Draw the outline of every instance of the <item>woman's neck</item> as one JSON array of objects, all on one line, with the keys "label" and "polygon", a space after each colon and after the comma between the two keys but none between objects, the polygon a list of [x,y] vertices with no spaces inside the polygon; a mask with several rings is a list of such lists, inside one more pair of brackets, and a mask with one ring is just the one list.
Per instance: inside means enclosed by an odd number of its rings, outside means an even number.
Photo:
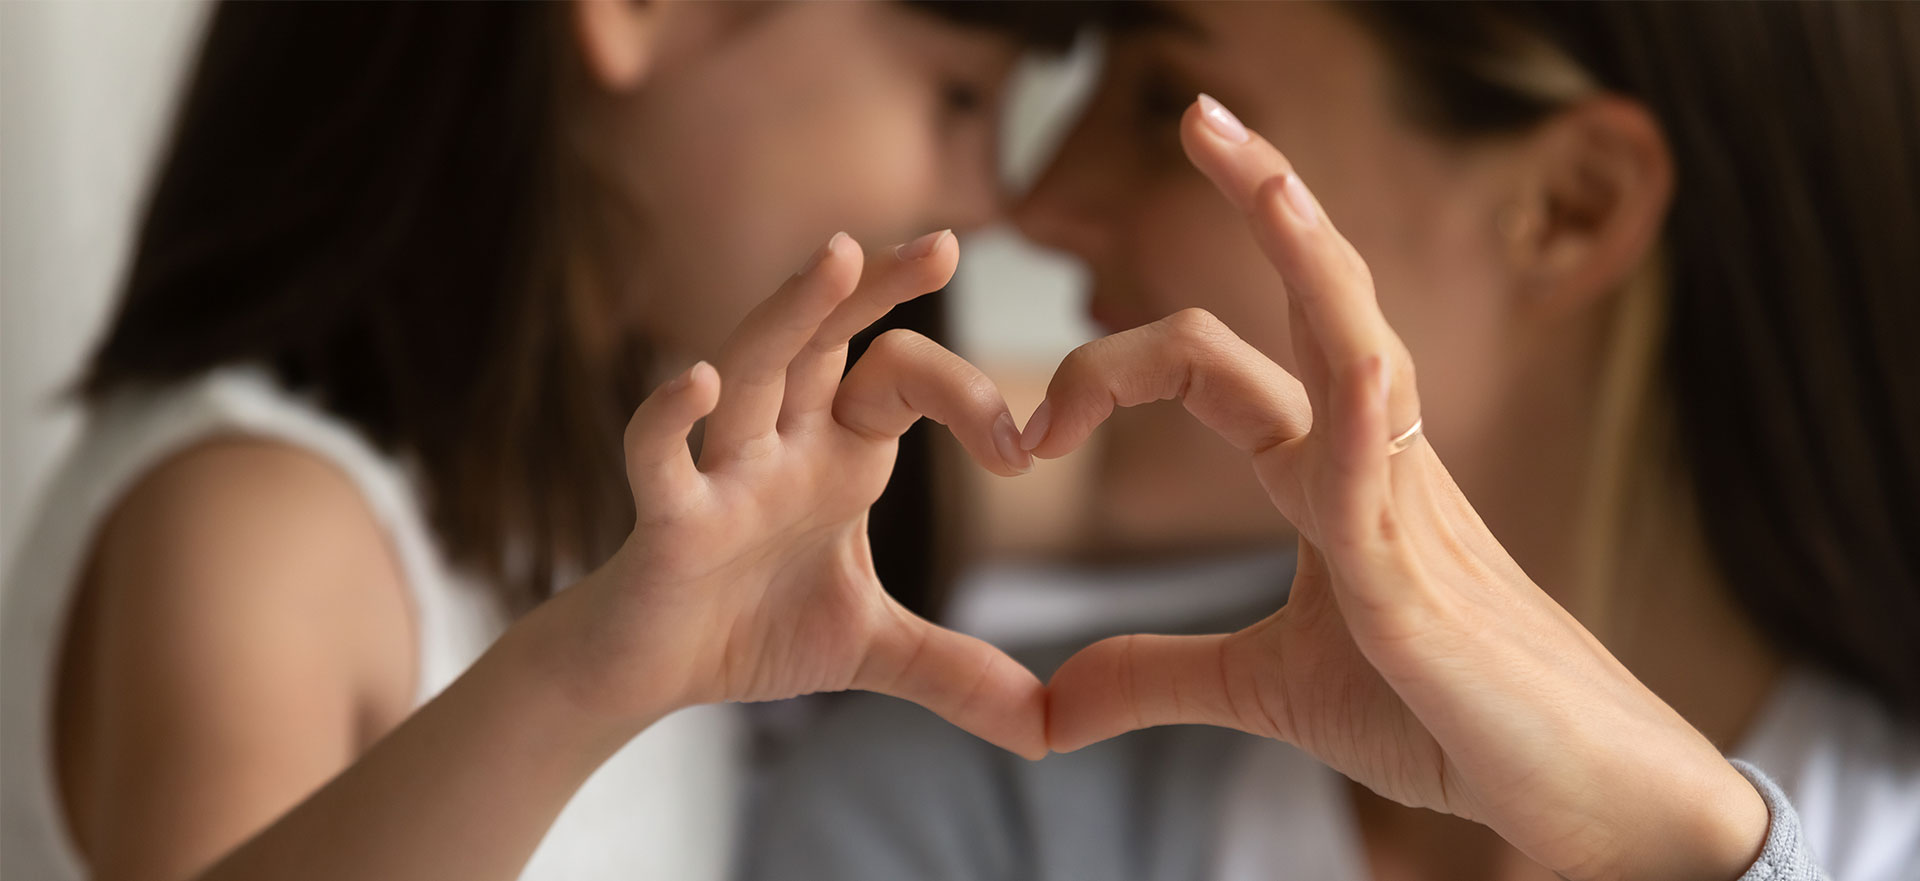
[{"label": "woman's neck", "polygon": [[1590,611],[1582,621],[1623,664],[1723,751],[1735,750],[1765,706],[1784,667],[1784,658],[1769,645],[1738,604],[1731,585],[1718,573],[1689,494],[1678,489],[1668,492],[1668,499],[1630,516],[1610,579],[1591,588],[1596,594],[1579,604]]},{"label": "woman's neck", "polygon": [[1745,616],[1714,563],[1682,457],[1676,454],[1675,425],[1658,372],[1658,288],[1642,287],[1624,293],[1612,319],[1573,322],[1518,356],[1500,412],[1507,414],[1464,443],[1454,474],[1489,527],[1530,578],[1588,628],[1622,663],[1722,749],[1734,747],[1765,703],[1783,663]]}]

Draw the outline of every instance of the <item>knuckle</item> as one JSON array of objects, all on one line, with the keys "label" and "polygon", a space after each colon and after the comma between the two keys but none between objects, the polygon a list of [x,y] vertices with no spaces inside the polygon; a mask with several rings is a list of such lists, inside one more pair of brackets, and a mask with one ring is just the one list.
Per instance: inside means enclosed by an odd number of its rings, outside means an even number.
[{"label": "knuckle", "polygon": [[1273,219],[1279,216],[1286,210],[1284,206],[1284,191],[1286,179],[1285,174],[1276,174],[1262,181],[1256,188],[1247,210],[1249,220],[1258,225],[1267,226],[1272,224]]},{"label": "knuckle", "polygon": [[1383,357],[1363,352],[1338,359],[1332,377],[1334,388],[1348,394],[1368,394],[1374,381],[1374,366],[1377,359],[1384,365],[1392,364]]},{"label": "knuckle", "polygon": [[1397,365],[1398,374],[1394,379],[1396,386],[1409,390],[1417,389],[1417,370],[1415,362],[1406,346],[1402,343],[1396,346],[1398,350]]},{"label": "knuckle", "polygon": [[990,378],[976,370],[972,370],[963,378],[962,391],[965,401],[978,410],[1000,410],[1001,395],[997,386]]},{"label": "knuckle", "polygon": [[886,331],[877,336],[868,348],[868,357],[889,361],[899,361],[908,359],[920,352],[929,341],[926,337],[914,331],[903,328],[894,328]]},{"label": "knuckle", "polygon": [[871,347],[885,351],[916,349],[927,341],[926,337],[915,331],[905,328],[893,328],[880,333],[874,341]]},{"label": "knuckle", "polygon": [[1231,332],[1219,318],[1203,308],[1189,307],[1161,320],[1171,338],[1181,343],[1205,348],[1214,346],[1231,336]]},{"label": "knuckle", "polygon": [[1280,669],[1283,660],[1263,636],[1267,625],[1263,622],[1226,636],[1221,645],[1220,664],[1221,689],[1227,700],[1226,710],[1245,730],[1284,740],[1294,738],[1295,730],[1286,700],[1269,697],[1257,671]]},{"label": "knuckle", "polygon": [[1376,543],[1386,549],[1397,550],[1402,544],[1404,533],[1403,527],[1393,505],[1382,505],[1378,511],[1372,528],[1373,538]]},{"label": "knuckle", "polygon": [[1372,291],[1374,286],[1374,277],[1370,266],[1351,243],[1343,241],[1343,252],[1348,271],[1355,284],[1364,285],[1368,291]]},{"label": "knuckle", "polygon": [[1100,354],[1109,344],[1106,340],[1102,339],[1082,344],[1069,352],[1062,360],[1055,373],[1055,382],[1075,386],[1095,375],[1100,358]]}]

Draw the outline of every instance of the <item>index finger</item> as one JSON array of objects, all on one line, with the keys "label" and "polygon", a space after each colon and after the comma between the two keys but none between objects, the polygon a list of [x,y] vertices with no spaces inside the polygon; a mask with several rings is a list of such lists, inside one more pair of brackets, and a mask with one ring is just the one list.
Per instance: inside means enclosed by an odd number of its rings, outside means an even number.
[{"label": "index finger", "polygon": [[1215,100],[1203,95],[1182,117],[1182,142],[1190,159],[1247,218],[1258,243],[1279,273],[1290,301],[1306,318],[1311,341],[1324,363],[1300,366],[1317,402],[1329,399],[1329,384],[1368,370],[1371,359],[1378,356],[1394,375],[1388,411],[1395,425],[1409,423],[1419,415],[1410,359],[1380,310],[1369,270],[1348,241],[1336,230],[1288,160],[1267,140],[1246,128]]},{"label": "index finger", "polygon": [[856,290],[827,316],[800,355],[789,366],[783,423],[831,408],[840,385],[851,339],[881,319],[897,305],[942,288],[952,278],[958,262],[958,248],[951,230],[942,230],[869,256]]},{"label": "index finger", "polygon": [[1039,458],[1056,458],[1077,449],[1114,408],[1176,398],[1204,424],[1241,449],[1254,454],[1306,433],[1311,424],[1311,410],[1299,381],[1202,309],[1188,309],[1156,322],[1088,343],[1071,352],[1056,371],[1044,402],[1028,422],[1021,444]]},{"label": "index finger", "polygon": [[837,233],[773,295],[750,311],[724,345],[716,365],[723,381],[721,399],[707,420],[701,462],[706,463],[734,456],[756,441],[776,434],[786,386],[787,368],[838,305],[855,290],[863,264],[860,245],[844,233]]},{"label": "index finger", "polygon": [[979,738],[1033,761],[1047,754],[1046,689],[1029,669],[987,642],[928,622],[894,603],[889,603],[893,624],[880,631],[851,683],[852,687],[913,701]]}]

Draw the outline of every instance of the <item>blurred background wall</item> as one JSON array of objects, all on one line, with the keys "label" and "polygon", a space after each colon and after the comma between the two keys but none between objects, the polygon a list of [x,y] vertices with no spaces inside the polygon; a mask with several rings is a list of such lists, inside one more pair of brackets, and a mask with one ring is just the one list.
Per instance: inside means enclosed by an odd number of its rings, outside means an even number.
[{"label": "blurred background wall", "polygon": [[[133,223],[177,89],[209,9],[205,0],[0,0],[0,572],[30,517],[43,481],[79,428],[78,414],[60,395],[100,327],[123,271]],[[955,346],[981,361],[1047,370],[1060,355],[1090,335],[1076,295],[1079,276],[1072,263],[1034,251],[1006,230],[989,230],[968,238],[955,300]],[[1058,123],[1081,97],[1097,63],[1097,48],[1086,45],[1064,60],[1027,65],[1010,104],[1005,156],[1009,180],[1030,180],[1058,136]]]},{"label": "blurred background wall", "polygon": [[0,2],[0,549],[12,550],[40,485],[79,425],[76,412],[58,397],[102,320],[123,269],[132,219],[188,53],[206,15],[201,2]]}]

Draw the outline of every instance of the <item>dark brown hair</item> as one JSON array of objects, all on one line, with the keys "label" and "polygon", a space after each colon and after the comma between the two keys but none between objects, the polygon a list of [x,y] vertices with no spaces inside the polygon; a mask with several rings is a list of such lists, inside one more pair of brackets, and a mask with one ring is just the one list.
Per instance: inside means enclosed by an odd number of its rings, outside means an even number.
[{"label": "dark brown hair", "polygon": [[1710,549],[1737,602],[1776,646],[1863,685],[1900,714],[1920,714],[1920,369],[1920,5],[1813,3],[1360,4],[1346,8],[1387,46],[1408,112],[1444,136],[1475,137],[1521,131],[1553,114],[1566,100],[1514,79],[1516,64],[1544,48],[1569,58],[1603,90],[1641,102],[1660,120],[1677,164],[1677,188],[1663,234],[1668,325],[1658,365]]},{"label": "dark brown hair", "polygon": [[[212,17],[139,227],[131,268],[114,317],[77,387],[90,405],[124,389],[162,386],[229,364],[260,364],[289,389],[311,397],[419,473],[433,524],[451,560],[500,583],[521,606],[547,594],[559,573],[597,563],[632,526],[619,442],[626,419],[648,388],[646,343],[630,336],[607,339],[604,305],[586,301],[562,260],[564,170],[557,143],[558,85],[574,59],[557,3],[222,4]],[[923,611],[933,529],[928,437],[922,431],[904,441],[896,481],[875,517],[876,566]],[[1036,43],[1061,46],[1073,32],[1068,17],[929,5],[929,11]],[[939,334],[939,306],[920,301],[887,322]]]}]

